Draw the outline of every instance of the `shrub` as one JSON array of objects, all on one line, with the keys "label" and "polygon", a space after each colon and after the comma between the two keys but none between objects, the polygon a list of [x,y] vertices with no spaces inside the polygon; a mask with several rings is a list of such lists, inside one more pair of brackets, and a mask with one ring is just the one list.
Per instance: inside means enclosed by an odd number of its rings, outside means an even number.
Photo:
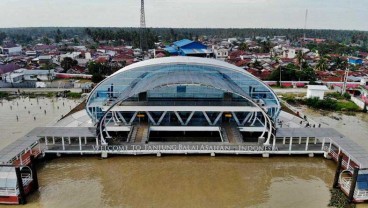
[{"label": "shrub", "polygon": [[72,92],[68,92],[66,95],[66,97],[71,98],[80,98],[82,94],[83,93]]},{"label": "shrub", "polygon": [[9,94],[8,92],[0,92],[0,98],[6,98],[10,95]]}]

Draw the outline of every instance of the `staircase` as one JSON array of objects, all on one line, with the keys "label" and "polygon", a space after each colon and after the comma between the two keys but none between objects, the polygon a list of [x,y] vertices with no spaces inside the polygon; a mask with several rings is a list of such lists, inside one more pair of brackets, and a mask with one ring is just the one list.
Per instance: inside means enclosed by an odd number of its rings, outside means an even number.
[{"label": "staircase", "polygon": [[243,137],[238,128],[236,124],[228,123],[223,126],[224,131],[225,130],[229,143],[243,143]]},{"label": "staircase", "polygon": [[136,138],[138,128],[135,126],[130,127],[132,128],[128,135],[127,142],[131,142],[134,143]]},{"label": "staircase", "polygon": [[141,124],[137,127],[137,131],[135,139],[135,141],[133,142],[138,143],[146,143],[144,142],[148,141],[148,136],[149,128],[148,124]]},{"label": "staircase", "polygon": [[226,131],[222,126],[221,128],[221,132],[222,138],[224,143],[229,143],[229,141]]}]

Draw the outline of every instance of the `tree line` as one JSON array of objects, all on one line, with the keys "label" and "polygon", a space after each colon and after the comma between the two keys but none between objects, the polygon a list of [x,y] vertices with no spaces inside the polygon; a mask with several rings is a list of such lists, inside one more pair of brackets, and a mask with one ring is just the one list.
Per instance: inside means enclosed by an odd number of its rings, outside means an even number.
[{"label": "tree line", "polygon": [[[227,38],[231,37],[252,38],[259,36],[268,37],[272,38],[274,36],[285,36],[292,41],[296,41],[302,37],[305,33],[306,37],[321,38],[336,41],[340,43],[357,43],[362,42],[367,44],[368,38],[368,31],[338,30],[306,29],[308,30],[298,29],[249,28],[164,28],[148,28],[146,31],[147,44],[152,46],[155,41],[171,42],[185,38],[196,40],[201,37],[214,38]],[[9,38],[13,39],[17,42],[29,43],[38,39],[41,37],[46,37],[54,39],[79,37],[80,39],[84,39],[90,37],[96,41],[107,40],[117,40],[121,38],[133,45],[139,45],[139,28],[118,28],[114,27],[108,28],[100,28],[70,27],[38,27],[34,28],[0,28],[0,39],[4,34]]]}]

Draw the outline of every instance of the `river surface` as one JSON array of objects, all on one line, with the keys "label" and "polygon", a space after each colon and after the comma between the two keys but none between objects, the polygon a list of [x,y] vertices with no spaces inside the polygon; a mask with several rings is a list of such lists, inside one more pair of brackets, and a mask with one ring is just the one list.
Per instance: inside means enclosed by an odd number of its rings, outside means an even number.
[{"label": "river surface", "polygon": [[[332,160],[327,160],[322,157],[309,158],[305,156],[297,157],[275,157],[267,158],[243,156],[165,156],[161,157],[147,156],[134,156],[111,157],[102,160],[98,157],[63,157],[40,163],[39,178],[40,190],[28,197],[28,205],[19,207],[127,207],[235,207],[327,207],[330,197],[329,189],[332,185],[336,165]],[[27,99],[4,101],[0,109],[0,148],[4,147],[15,139],[25,134],[33,128],[55,122],[77,104],[77,101],[62,99],[42,99],[42,104],[38,104],[36,99]],[[315,120],[326,126],[333,127],[368,149],[368,114],[362,114],[351,116],[335,114],[323,115],[318,112],[306,109],[307,113]],[[47,108],[47,115],[44,114],[44,108]],[[363,204],[358,207],[368,207]],[[27,114],[30,107],[31,113]],[[20,118],[17,122],[16,115]]]}]

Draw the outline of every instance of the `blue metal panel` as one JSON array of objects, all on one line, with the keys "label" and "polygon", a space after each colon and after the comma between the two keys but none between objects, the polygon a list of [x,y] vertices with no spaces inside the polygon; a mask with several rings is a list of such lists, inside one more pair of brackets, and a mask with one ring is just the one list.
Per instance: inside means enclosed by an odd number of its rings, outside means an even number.
[{"label": "blue metal panel", "polygon": [[207,49],[207,46],[201,43],[197,42],[194,42],[187,44],[179,48],[182,49]]},{"label": "blue metal panel", "polygon": [[169,46],[168,46],[164,48],[164,50],[173,55],[177,55],[178,54],[178,50],[176,48]]},{"label": "blue metal panel", "polygon": [[193,41],[187,39],[184,39],[177,41],[173,43],[174,45],[178,47],[182,47],[191,43],[193,43]]}]

